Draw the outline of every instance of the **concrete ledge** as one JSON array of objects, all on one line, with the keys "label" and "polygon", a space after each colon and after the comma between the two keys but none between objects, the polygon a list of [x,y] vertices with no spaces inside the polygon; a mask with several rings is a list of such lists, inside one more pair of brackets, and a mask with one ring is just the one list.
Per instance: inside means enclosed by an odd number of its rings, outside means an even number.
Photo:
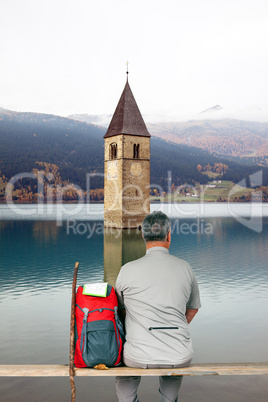
[{"label": "concrete ledge", "polygon": [[[161,369],[141,369],[125,367],[111,368],[107,370],[85,369],[75,368],[75,376],[113,376],[111,377],[120,376],[169,376],[173,375],[196,376],[221,375],[268,375],[268,363],[222,363],[218,364],[193,364],[185,368]],[[0,365],[0,377],[56,377],[69,376],[69,365]]]}]

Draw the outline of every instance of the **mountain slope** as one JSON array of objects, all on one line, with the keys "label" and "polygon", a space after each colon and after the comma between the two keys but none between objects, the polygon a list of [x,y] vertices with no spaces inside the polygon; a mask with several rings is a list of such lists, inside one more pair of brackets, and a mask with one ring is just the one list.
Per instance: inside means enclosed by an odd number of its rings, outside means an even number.
[{"label": "mountain slope", "polygon": [[222,155],[240,157],[246,157],[255,158],[256,162],[265,158],[268,154],[268,123],[249,122],[245,121],[225,119],[227,120],[197,120],[185,122],[181,122],[152,124],[148,124],[148,128],[151,134],[159,137],[163,139],[172,141],[179,144],[183,144],[192,146],[206,150],[212,153],[218,153]]},{"label": "mountain slope", "polygon": [[[264,123],[229,119],[221,119],[216,120],[206,119],[193,120],[185,122],[162,122],[154,124],[150,123],[150,116],[144,116],[149,132],[153,135],[172,142],[192,146],[206,150],[209,152],[229,156],[243,158],[247,158],[249,162],[255,162],[268,167],[268,123]],[[111,116],[103,115],[76,114],[69,116],[75,120],[98,124],[106,127],[109,123]],[[217,105],[200,113],[207,115],[221,110],[221,106]]]},{"label": "mountain slope", "polygon": [[[23,172],[30,172],[40,166],[35,162],[43,162],[56,165],[59,169],[61,179],[67,181],[86,189],[86,173],[99,173],[91,183],[91,188],[103,188],[103,153],[105,128],[76,121],[71,119],[50,115],[31,113],[20,113],[2,110],[0,114],[0,172],[9,179],[16,174]],[[259,166],[246,166],[237,161],[231,161],[219,155],[215,156],[201,149],[194,148],[183,144],[174,144],[153,136],[151,140],[151,184],[168,189],[168,172],[171,171],[172,181],[175,185],[187,183],[191,184],[195,182],[206,183],[209,179],[197,170],[197,164],[204,165],[222,162],[229,166],[228,177],[234,181],[238,181],[258,170]]]},{"label": "mountain slope", "polygon": [[5,113],[0,113],[0,169],[9,179],[13,176],[21,172],[29,172],[36,167],[35,161],[47,162],[55,164],[60,167],[61,175],[64,180],[69,179],[71,182],[85,185],[85,172],[91,173],[95,171],[102,171],[103,165],[100,156],[103,152],[103,139],[106,129],[92,125],[90,125],[66,118],[51,115],[32,113],[19,113],[6,111]]}]

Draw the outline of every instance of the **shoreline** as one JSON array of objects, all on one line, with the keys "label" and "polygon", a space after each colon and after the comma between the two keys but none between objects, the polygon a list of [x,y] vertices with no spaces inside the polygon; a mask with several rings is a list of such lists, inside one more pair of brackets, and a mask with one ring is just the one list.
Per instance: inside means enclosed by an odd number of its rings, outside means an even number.
[{"label": "shoreline", "polygon": [[[187,204],[191,205],[210,204],[250,204],[253,202],[249,201],[213,201],[214,200],[208,201],[186,201],[184,200],[177,202],[166,200],[150,200],[150,204],[171,204],[176,205]],[[80,205],[84,205],[99,204],[104,205],[104,201],[77,202],[71,201],[64,201],[59,203],[55,202],[41,202],[43,203],[35,202],[24,202],[18,201],[13,200],[12,202],[8,202],[0,200],[0,205],[36,205]],[[263,202],[258,202],[261,204],[268,204],[268,201],[261,201]]]},{"label": "shoreline", "polygon": [[[167,214],[172,219],[196,219],[224,217],[234,218],[247,226],[251,225],[250,220],[255,217],[260,224],[263,217],[268,217],[268,203],[225,203],[217,202],[187,203],[160,203],[152,202],[150,205],[150,212],[160,210]],[[96,202],[98,203],[88,203],[36,204],[30,203],[24,204],[20,203],[0,204],[0,221],[13,219],[20,220],[54,220],[59,222],[80,220],[91,221],[103,221],[104,217],[104,203]]]}]

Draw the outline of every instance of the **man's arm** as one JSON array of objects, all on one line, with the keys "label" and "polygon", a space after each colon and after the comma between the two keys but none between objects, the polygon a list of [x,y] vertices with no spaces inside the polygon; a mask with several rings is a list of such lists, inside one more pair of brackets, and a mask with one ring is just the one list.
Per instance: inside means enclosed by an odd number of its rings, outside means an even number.
[{"label": "man's arm", "polygon": [[193,309],[187,308],[186,311],[185,315],[186,317],[187,323],[190,324],[190,323],[196,314],[197,314],[198,310],[199,309]]}]

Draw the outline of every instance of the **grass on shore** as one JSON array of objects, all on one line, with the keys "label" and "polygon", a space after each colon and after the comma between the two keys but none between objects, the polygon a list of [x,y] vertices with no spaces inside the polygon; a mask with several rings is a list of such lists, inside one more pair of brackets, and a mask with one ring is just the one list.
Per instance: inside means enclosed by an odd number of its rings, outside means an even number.
[{"label": "grass on shore", "polygon": [[209,183],[205,185],[199,185],[194,188],[189,188],[187,193],[180,191],[179,192],[180,188],[176,189],[172,194],[168,194],[162,197],[158,196],[159,197],[152,196],[150,201],[169,202],[202,202],[233,201],[235,200],[235,197],[240,197],[249,195],[255,189],[249,188],[245,188],[235,184],[230,181],[218,181],[215,183]]}]

